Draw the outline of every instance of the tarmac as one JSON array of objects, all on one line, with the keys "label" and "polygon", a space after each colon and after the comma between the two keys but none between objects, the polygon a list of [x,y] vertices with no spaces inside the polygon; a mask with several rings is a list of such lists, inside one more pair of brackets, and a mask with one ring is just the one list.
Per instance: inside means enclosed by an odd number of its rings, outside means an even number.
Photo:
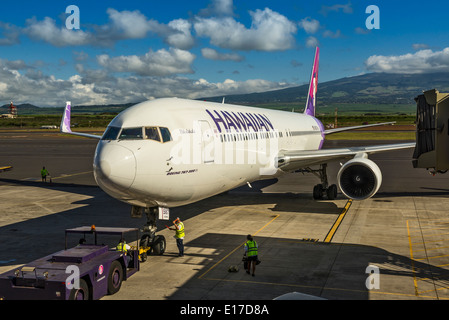
[{"label": "tarmac", "polygon": [[[413,169],[411,162],[413,150],[403,150],[370,156],[378,164],[383,174],[383,183],[378,193],[369,200],[348,202],[340,192],[336,200],[312,200],[312,187],[319,182],[314,175],[295,173],[275,179],[251,184],[253,188],[245,186],[190,205],[171,209],[171,217],[180,217],[186,226],[185,257],[179,257],[173,233],[165,228],[166,222],[159,222],[159,233],[167,238],[166,254],[159,256],[151,255],[138,272],[124,283],[117,294],[102,298],[106,300],[214,300],[267,301],[288,293],[296,292],[308,295],[303,297],[339,300],[449,300],[449,175],[431,175],[424,169]],[[92,174],[92,161],[97,141],[81,138],[64,136],[54,132],[2,131],[0,135],[0,165],[13,165],[13,170],[0,174],[0,274],[64,248],[64,229],[87,225],[118,227],[142,227],[146,219],[131,218],[129,206],[110,197],[97,187]],[[252,234],[259,245],[259,263],[254,278],[243,271],[243,246],[247,234]],[[394,143],[398,141],[327,141],[324,147]],[[329,182],[335,183],[339,163],[328,165]],[[51,174],[52,182],[42,182],[39,173],[43,165]],[[229,272],[229,266],[238,266],[239,272]]]}]

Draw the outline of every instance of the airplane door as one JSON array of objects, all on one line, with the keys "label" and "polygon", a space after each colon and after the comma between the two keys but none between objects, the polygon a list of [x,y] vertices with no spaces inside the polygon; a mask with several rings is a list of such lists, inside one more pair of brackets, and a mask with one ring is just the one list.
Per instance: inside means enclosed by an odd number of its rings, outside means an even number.
[{"label": "airplane door", "polygon": [[199,126],[201,134],[201,145],[202,163],[213,163],[214,161],[214,147],[215,149],[214,140],[214,135],[211,127],[208,121],[203,120],[199,120]]}]

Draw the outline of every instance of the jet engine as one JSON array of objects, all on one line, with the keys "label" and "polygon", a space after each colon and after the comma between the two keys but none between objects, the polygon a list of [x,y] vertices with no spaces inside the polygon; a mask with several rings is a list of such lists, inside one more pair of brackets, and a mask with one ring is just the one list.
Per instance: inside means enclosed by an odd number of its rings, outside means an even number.
[{"label": "jet engine", "polygon": [[358,200],[363,200],[372,197],[378,190],[382,181],[382,175],[378,166],[372,161],[363,157],[355,157],[355,158],[345,163],[339,171],[337,177],[338,184],[340,189],[344,195],[351,199]]}]

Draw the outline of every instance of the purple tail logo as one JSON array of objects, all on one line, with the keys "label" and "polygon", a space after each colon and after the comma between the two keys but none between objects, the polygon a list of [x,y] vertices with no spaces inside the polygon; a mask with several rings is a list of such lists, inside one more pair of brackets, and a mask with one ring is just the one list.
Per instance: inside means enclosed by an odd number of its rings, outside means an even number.
[{"label": "purple tail logo", "polygon": [[70,124],[71,112],[71,102],[68,101],[66,104],[66,108],[65,108],[63,117],[61,122],[60,131],[63,132],[71,132]]},{"label": "purple tail logo", "polygon": [[316,104],[316,97],[318,81],[318,77],[319,55],[319,49],[317,46],[316,50],[314,62],[311,77],[307,99],[306,107],[304,113],[308,115],[315,116]]}]

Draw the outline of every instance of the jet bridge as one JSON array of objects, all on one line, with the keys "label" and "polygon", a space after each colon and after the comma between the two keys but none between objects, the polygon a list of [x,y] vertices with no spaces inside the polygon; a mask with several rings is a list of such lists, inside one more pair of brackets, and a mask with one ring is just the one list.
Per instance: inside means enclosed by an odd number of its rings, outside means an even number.
[{"label": "jet bridge", "polygon": [[425,92],[415,98],[417,104],[416,125],[416,145],[413,156],[413,164],[414,168],[426,168],[432,173],[445,173],[449,168],[449,93],[440,93],[438,90],[434,89]]}]

